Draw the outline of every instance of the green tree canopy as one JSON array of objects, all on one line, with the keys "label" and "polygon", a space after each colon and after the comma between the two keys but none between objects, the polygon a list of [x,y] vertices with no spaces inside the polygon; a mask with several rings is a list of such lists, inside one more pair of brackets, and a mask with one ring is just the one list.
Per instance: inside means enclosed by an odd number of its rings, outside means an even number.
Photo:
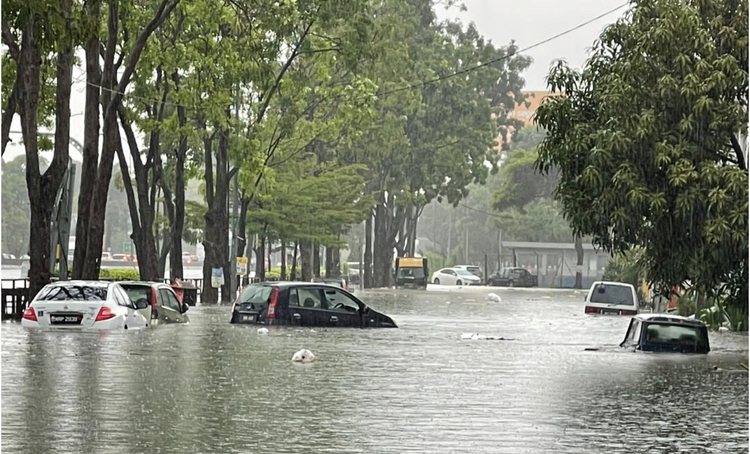
[{"label": "green tree canopy", "polygon": [[638,0],[621,20],[605,29],[594,45],[591,58],[580,73],[560,63],[549,73],[549,88],[565,95],[547,99],[537,111],[536,122],[547,131],[536,165],[543,171],[560,170],[557,198],[562,202],[563,211],[576,233],[592,235],[595,243],[614,253],[642,245],[649,278],[664,289],[690,280],[697,289],[709,295],[727,291],[734,302],[747,302],[747,255],[748,177],[746,161],[738,137],[747,134],[748,80],[748,4],[746,0],[720,0],[714,1]]}]

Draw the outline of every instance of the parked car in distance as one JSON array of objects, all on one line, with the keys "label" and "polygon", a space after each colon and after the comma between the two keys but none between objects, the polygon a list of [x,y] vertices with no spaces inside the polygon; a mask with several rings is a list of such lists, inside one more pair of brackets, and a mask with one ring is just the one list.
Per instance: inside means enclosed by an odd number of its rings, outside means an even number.
[{"label": "parked car in distance", "polygon": [[253,284],[245,288],[234,304],[230,323],[276,325],[376,328],[379,327],[398,327],[391,318],[374,310],[345,290],[331,285],[317,283],[295,282],[267,282]]},{"label": "parked car in distance", "polygon": [[346,280],[343,278],[330,278],[319,277],[311,279],[311,282],[316,283],[321,283],[336,286],[341,288],[347,290]]},{"label": "parked car in distance", "polygon": [[434,284],[441,285],[439,284],[448,285],[479,285],[481,282],[478,277],[468,271],[462,269],[444,268],[433,273],[431,280]]},{"label": "parked car in distance", "polygon": [[101,261],[112,261],[113,259],[113,257],[111,253],[109,252],[102,252],[101,257]]},{"label": "parked car in distance", "polygon": [[128,261],[126,254],[112,254],[112,260],[117,261]]},{"label": "parked car in distance", "polygon": [[534,287],[538,286],[538,276],[533,275],[528,271],[521,267],[505,267],[493,275],[487,278],[487,282],[489,286],[523,287]]},{"label": "parked car in distance", "polygon": [[458,265],[451,267],[454,269],[462,269],[467,271],[473,274],[479,278],[481,283],[482,281],[483,283],[484,275],[480,267],[475,265]]},{"label": "parked car in distance", "polygon": [[591,314],[614,315],[636,315],[638,312],[638,300],[635,288],[631,284],[616,282],[602,281],[598,281],[593,283],[585,298],[585,314]]},{"label": "parked car in distance", "polygon": [[707,326],[701,321],[668,314],[639,314],[631,319],[625,338],[620,346],[626,348],[633,348],[640,351],[663,352],[698,353],[705,354],[710,351]]},{"label": "parked car in distance", "polygon": [[2,259],[5,260],[16,260],[16,259],[15,255],[7,253],[2,253]]},{"label": "parked car in distance", "polygon": [[152,325],[175,323],[186,323],[190,320],[186,314],[189,306],[180,302],[174,291],[170,286],[163,283],[153,282],[144,282],[128,281],[119,283],[133,302],[137,304],[144,302],[149,306],[147,318]]},{"label": "parked car in distance", "polygon": [[96,281],[60,281],[45,286],[28,306],[23,315],[22,326],[29,328],[78,330],[112,330],[142,328],[147,326],[149,320],[144,313],[149,313],[150,309],[146,301],[133,302],[119,283]]}]

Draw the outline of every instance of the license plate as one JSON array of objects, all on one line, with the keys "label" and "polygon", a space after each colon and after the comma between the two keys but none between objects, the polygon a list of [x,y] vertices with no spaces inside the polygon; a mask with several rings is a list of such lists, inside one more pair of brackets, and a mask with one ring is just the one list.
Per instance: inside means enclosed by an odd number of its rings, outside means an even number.
[{"label": "license plate", "polygon": [[82,317],[81,315],[50,315],[50,322],[53,324],[80,324]]},{"label": "license plate", "polygon": [[242,319],[240,319],[244,322],[254,322],[255,320],[255,315],[242,315]]},{"label": "license plate", "polygon": [[608,310],[602,310],[601,313],[603,315],[620,315],[620,312],[615,310],[616,311]]}]

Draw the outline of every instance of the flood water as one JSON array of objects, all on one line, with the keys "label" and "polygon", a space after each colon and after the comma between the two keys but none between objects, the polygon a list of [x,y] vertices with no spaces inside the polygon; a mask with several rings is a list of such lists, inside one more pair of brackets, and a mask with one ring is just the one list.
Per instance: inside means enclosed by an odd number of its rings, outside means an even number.
[{"label": "flood water", "polygon": [[[503,298],[501,303],[485,302],[486,289],[456,291],[376,291],[359,295],[370,305],[392,316],[401,328],[373,330],[272,328],[267,336],[258,335],[255,327],[228,325],[230,307],[192,307],[188,313],[191,324],[120,333],[99,334],[26,332],[18,323],[2,324],[2,451],[16,453],[355,453],[581,453],[748,452],[748,373],[739,365],[748,361],[748,335],[711,333],[711,354],[700,356],[622,352],[617,346],[625,334],[628,318],[583,315],[583,293],[521,289],[492,290]],[[300,347],[310,349],[318,359],[312,364],[295,364],[289,360]],[[462,332],[503,337],[507,340],[461,341]]]}]

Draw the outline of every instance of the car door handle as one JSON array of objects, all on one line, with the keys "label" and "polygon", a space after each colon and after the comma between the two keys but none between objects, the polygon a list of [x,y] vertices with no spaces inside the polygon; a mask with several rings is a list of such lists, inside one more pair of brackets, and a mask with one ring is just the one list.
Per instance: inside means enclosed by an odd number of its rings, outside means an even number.
[{"label": "car door handle", "polygon": [[333,322],[337,322],[338,320],[337,316],[331,316],[330,321]]},{"label": "car door handle", "polygon": [[301,319],[301,315],[298,313],[294,313],[293,316],[294,320],[299,320]]}]

